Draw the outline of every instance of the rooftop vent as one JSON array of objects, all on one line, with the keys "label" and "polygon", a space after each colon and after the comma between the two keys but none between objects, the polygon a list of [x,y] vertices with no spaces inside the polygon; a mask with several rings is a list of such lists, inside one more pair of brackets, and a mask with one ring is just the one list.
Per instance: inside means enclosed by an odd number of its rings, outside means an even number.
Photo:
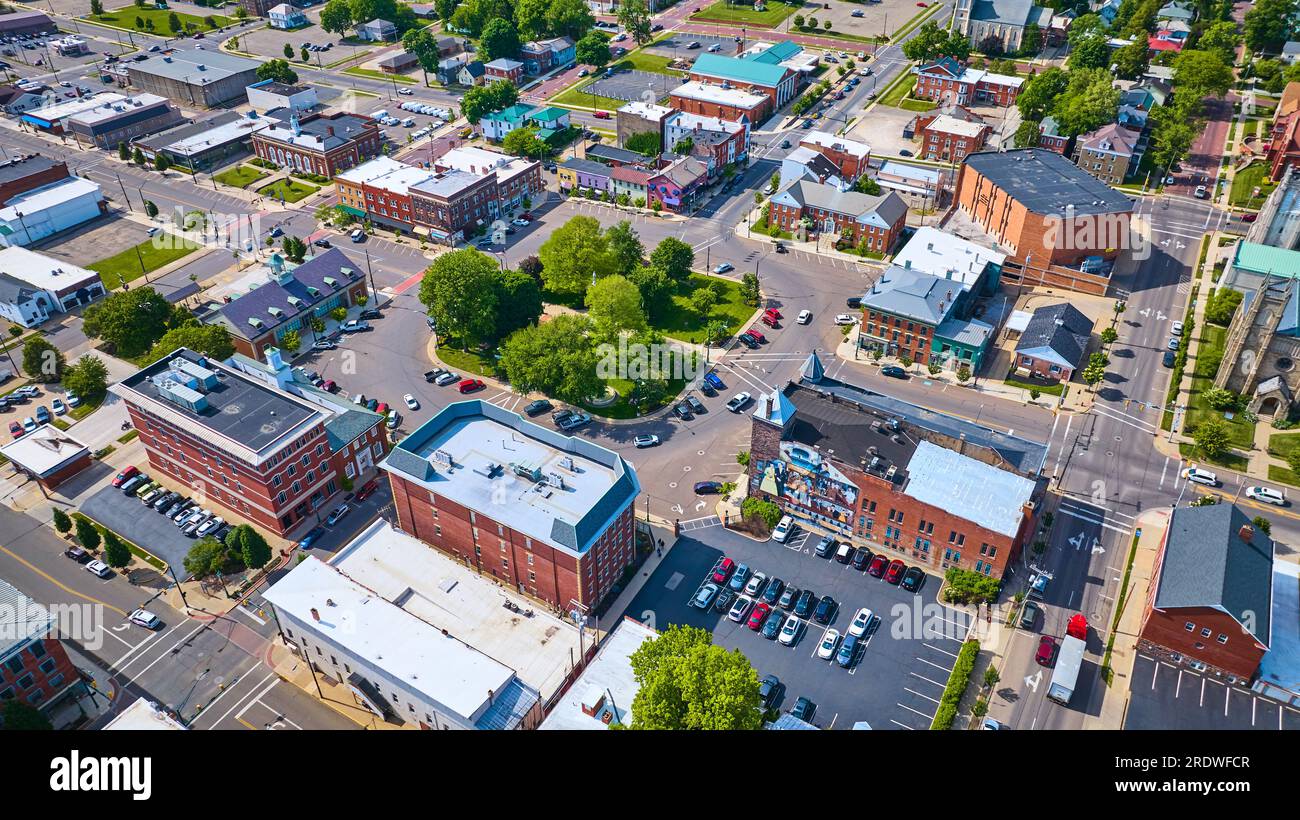
[{"label": "rooftop vent", "polygon": [[549,472],[546,476],[546,483],[550,486],[560,489],[565,489],[565,485],[563,476],[555,472]]},{"label": "rooftop vent", "polygon": [[510,466],[512,470],[516,475],[530,480],[536,482],[542,481],[543,475],[539,467],[528,463],[520,462],[512,462]]},{"label": "rooftop vent", "polygon": [[267,312],[273,317],[277,319],[282,319],[285,314],[281,309],[274,307],[268,307]]},{"label": "rooftop vent", "polygon": [[332,277],[327,277],[323,278],[324,283],[332,288],[337,289],[339,286],[339,282]]},{"label": "rooftop vent", "polygon": [[576,470],[574,463],[571,457],[565,455],[559,462],[558,466],[563,469],[573,472],[577,471]]},{"label": "rooftop vent", "polygon": [[265,326],[263,322],[259,319],[255,317],[248,317],[248,324],[257,329],[261,329]]},{"label": "rooftop vent", "polygon": [[452,455],[447,451],[443,449],[436,449],[433,455],[435,463],[442,465],[449,468],[455,465]]}]

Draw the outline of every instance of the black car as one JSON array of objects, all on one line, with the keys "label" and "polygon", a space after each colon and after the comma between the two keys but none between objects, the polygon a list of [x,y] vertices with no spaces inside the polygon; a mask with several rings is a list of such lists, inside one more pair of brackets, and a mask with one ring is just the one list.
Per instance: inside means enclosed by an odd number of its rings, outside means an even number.
[{"label": "black car", "polygon": [[694,484],[694,492],[696,495],[715,494],[721,493],[722,489],[722,483],[715,481],[701,481]]},{"label": "black car", "polygon": [[427,383],[432,383],[440,376],[447,372],[443,369],[439,368],[435,368],[424,373],[424,377]]},{"label": "black car", "polygon": [[793,709],[789,713],[794,717],[805,722],[811,722],[816,709],[815,703],[805,697],[800,696],[797,700]]},{"label": "black car", "polygon": [[774,675],[767,675],[760,682],[760,699],[765,709],[770,708],[775,704],[784,687],[778,678]]},{"label": "black car", "polygon": [[714,611],[721,613],[725,613],[730,609],[735,597],[735,593],[729,589],[722,589],[718,594],[713,604]]},{"label": "black car", "polygon": [[859,571],[864,571],[873,556],[870,550],[862,547],[858,547],[852,557],[852,566]]},{"label": "black car", "polygon": [[881,368],[882,375],[893,378],[908,380],[908,375],[902,367],[895,365],[888,365]]},{"label": "black car", "polygon": [[816,597],[813,591],[809,590],[803,590],[798,597],[794,607],[794,614],[799,617],[806,618],[812,613]]},{"label": "black car", "polygon": [[359,314],[359,318],[363,320],[381,319],[384,315],[377,309],[365,309]]},{"label": "black car", "polygon": [[531,402],[525,406],[524,411],[530,417],[534,417],[550,410],[553,408],[552,403],[544,399],[539,399]]},{"label": "black car", "polygon": [[772,577],[768,582],[761,596],[762,600],[770,605],[775,605],[779,599],[785,586],[784,582],[780,579],[776,577]]},{"label": "black car", "polygon": [[775,243],[775,252],[779,254],[784,254],[788,252],[787,246],[779,241]]},{"label": "black car", "polygon": [[693,413],[698,414],[702,414],[706,412],[704,405],[699,400],[693,396],[687,396],[685,402]]},{"label": "black car", "polygon": [[572,410],[562,408],[552,413],[551,416],[553,423],[558,426],[574,414]]},{"label": "black car", "polygon": [[707,382],[702,382],[700,385],[701,392],[710,397],[716,397],[717,393],[716,389],[712,385]]},{"label": "black car", "polygon": [[1174,367],[1176,355],[1173,351],[1165,351],[1162,358],[1163,367],[1170,368]]},{"label": "black car", "polygon": [[813,617],[817,622],[827,626],[833,621],[837,608],[837,604],[831,596],[825,595],[818,602]]},{"label": "black car", "polygon": [[859,309],[861,306],[861,297],[850,297],[846,299],[846,307],[853,309]]},{"label": "black car", "polygon": [[917,567],[910,567],[905,573],[900,584],[903,589],[915,593],[919,591],[925,580],[925,573]]},{"label": "black car", "polygon": [[79,564],[85,564],[92,560],[90,553],[80,547],[73,546],[64,551],[65,556],[73,560]]},{"label": "black car", "polygon": [[780,632],[786,616],[780,609],[773,608],[769,613],[761,627],[760,632],[763,638],[770,640],[775,640]]},{"label": "black car", "polygon": [[693,415],[689,406],[685,403],[680,403],[673,408],[673,413],[683,420],[689,420],[693,418]]},{"label": "black car", "polygon": [[332,247],[330,240],[323,237],[313,241],[313,245],[322,248],[328,248]]},{"label": "black car", "polygon": [[757,349],[760,344],[750,337],[742,334],[736,338],[749,349]]}]

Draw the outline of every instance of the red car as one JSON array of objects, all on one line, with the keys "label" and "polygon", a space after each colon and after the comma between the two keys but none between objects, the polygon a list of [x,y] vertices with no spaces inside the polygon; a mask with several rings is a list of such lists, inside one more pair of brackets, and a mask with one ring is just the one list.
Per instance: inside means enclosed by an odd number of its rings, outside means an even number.
[{"label": "red car", "polygon": [[458,389],[460,393],[464,394],[484,388],[485,386],[483,381],[476,379],[465,379],[458,383]]},{"label": "red car", "polygon": [[761,322],[772,328],[776,328],[778,323],[777,318],[769,314],[764,314],[760,319]]},{"label": "red car", "polygon": [[712,581],[718,584],[722,584],[726,582],[735,568],[735,562],[729,558],[723,558],[719,565],[714,571],[712,575]]},{"label": "red car", "polygon": [[760,602],[755,604],[747,623],[748,628],[753,631],[759,631],[771,610],[770,605]]},{"label": "red car", "polygon": [[593,111],[593,117],[597,119],[610,119],[610,114],[606,111]]},{"label": "red car", "polygon": [[783,315],[778,309],[774,308],[769,308],[764,311],[764,315],[768,315],[777,320],[782,319]]},{"label": "red car", "polygon": [[1051,636],[1042,636],[1039,645],[1035,658],[1036,662],[1042,666],[1051,666],[1053,661],[1056,649],[1056,644],[1055,639]]},{"label": "red car", "polygon": [[379,487],[377,479],[373,479],[368,482],[357,492],[356,497],[357,501],[363,501]]},{"label": "red car", "polygon": [[905,564],[900,560],[894,560],[889,566],[884,579],[889,583],[898,585],[906,568]]},{"label": "red car", "polygon": [[119,487],[128,480],[139,473],[138,468],[133,465],[129,465],[116,475],[111,483],[113,487]]},{"label": "red car", "polygon": [[22,425],[16,421],[11,421],[9,425],[9,431],[14,439],[20,438],[24,433]]},{"label": "red car", "polygon": [[872,560],[867,570],[870,575],[877,578],[882,578],[889,564],[889,560],[884,554],[877,554]]},{"label": "red car", "polygon": [[766,342],[766,337],[760,332],[754,329],[750,329],[744,334],[751,337],[755,341],[761,344]]}]

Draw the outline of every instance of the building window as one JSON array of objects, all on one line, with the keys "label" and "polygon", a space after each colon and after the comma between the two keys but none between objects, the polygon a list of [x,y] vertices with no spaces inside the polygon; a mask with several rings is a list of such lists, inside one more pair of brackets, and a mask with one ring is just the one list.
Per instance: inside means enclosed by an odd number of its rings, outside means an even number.
[{"label": "building window", "polygon": [[1186,622],[1184,627],[1187,632],[1193,632],[1195,628],[1194,623],[1190,622]]},{"label": "building window", "polygon": [[1228,640],[1228,635],[1221,633],[1217,637],[1218,643],[1222,644],[1226,644]]}]

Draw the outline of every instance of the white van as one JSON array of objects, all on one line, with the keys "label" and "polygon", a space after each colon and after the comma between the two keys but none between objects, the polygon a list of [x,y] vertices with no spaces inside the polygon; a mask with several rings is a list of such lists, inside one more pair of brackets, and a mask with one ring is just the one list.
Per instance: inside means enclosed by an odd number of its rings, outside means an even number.
[{"label": "white van", "polygon": [[779,543],[784,543],[791,533],[794,527],[791,517],[787,515],[782,517],[773,532],[772,536],[773,540]]},{"label": "white van", "polygon": [[1287,502],[1283,493],[1277,490],[1268,487],[1258,486],[1251,486],[1246,489],[1245,493],[1248,498],[1279,506],[1285,506]]},{"label": "white van", "polygon": [[382,120],[388,117],[388,113],[386,109],[380,109],[371,113],[371,118],[378,120]]},{"label": "white van", "polygon": [[1189,481],[1202,484],[1213,487],[1218,486],[1219,482],[1217,475],[1209,471],[1196,467],[1190,467],[1183,471],[1182,476]]},{"label": "white van", "polygon": [[847,564],[852,560],[852,556],[856,549],[848,542],[842,542],[839,546],[836,555],[836,560],[842,564]]},{"label": "white van", "polygon": [[414,127],[416,121],[412,118],[408,117],[401,121],[401,125],[404,127]]}]

